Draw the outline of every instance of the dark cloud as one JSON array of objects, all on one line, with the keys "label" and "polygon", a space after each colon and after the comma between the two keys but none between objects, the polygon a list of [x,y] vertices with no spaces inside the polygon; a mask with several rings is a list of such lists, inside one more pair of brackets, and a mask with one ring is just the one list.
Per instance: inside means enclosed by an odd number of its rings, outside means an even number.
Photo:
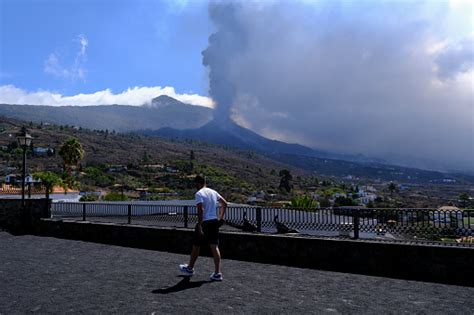
[{"label": "dark cloud", "polygon": [[[216,33],[211,36],[209,48],[204,52],[204,63],[210,67],[211,96],[215,99],[222,115],[232,115],[235,120],[255,131],[267,136],[337,152],[358,153],[398,160],[405,156],[437,161],[445,168],[474,169],[473,97],[472,80],[472,50],[467,41],[435,51],[431,48],[443,41],[436,33],[445,8],[441,5],[431,9],[427,15],[426,5],[403,2],[351,2],[321,1],[314,4],[281,1],[273,3],[243,2],[238,4],[212,3],[210,7],[211,17],[216,26]],[[448,75],[452,80],[438,80]]]}]

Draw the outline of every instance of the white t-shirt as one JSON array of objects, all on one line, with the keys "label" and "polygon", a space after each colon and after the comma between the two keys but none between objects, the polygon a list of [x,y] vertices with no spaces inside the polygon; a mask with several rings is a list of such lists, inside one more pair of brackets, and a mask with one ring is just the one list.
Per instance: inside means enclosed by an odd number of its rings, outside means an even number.
[{"label": "white t-shirt", "polygon": [[203,221],[211,220],[213,219],[217,219],[217,212],[219,203],[218,200],[223,199],[219,193],[212,189],[204,187],[198,191],[195,195],[195,199],[196,205],[202,202],[203,206]]}]

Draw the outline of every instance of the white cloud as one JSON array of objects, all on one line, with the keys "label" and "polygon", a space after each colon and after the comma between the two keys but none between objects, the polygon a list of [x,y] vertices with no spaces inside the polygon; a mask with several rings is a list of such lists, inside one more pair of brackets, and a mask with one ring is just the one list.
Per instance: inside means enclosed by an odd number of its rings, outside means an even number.
[{"label": "white cloud", "polygon": [[44,72],[52,75],[56,77],[73,81],[78,80],[84,81],[86,76],[87,71],[85,67],[85,63],[87,59],[87,55],[86,52],[88,44],[88,40],[83,34],[79,34],[76,41],[80,44],[79,50],[76,54],[74,60],[71,64],[67,65],[67,54],[63,53],[55,52],[51,53],[45,61],[44,64]]},{"label": "white cloud", "polygon": [[81,34],[77,37],[79,37],[79,41],[81,46],[81,48],[79,56],[85,56],[86,52],[86,49],[88,45],[88,41],[85,37],[85,36]]},{"label": "white cloud", "polygon": [[61,106],[72,105],[82,106],[89,105],[109,105],[113,104],[139,106],[151,102],[152,99],[161,95],[166,95],[188,104],[208,107],[213,109],[213,103],[210,98],[196,94],[178,94],[173,87],[137,87],[129,88],[122,92],[115,94],[109,89],[107,89],[88,94],[79,94],[71,96],[66,96],[55,92],[45,91],[29,92],[11,85],[4,85],[0,87],[0,103],[5,104],[20,104]]}]

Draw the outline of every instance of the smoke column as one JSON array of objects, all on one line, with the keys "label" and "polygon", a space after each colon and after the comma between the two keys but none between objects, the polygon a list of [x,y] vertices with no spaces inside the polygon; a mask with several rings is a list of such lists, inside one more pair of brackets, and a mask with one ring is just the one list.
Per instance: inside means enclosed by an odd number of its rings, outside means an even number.
[{"label": "smoke column", "polygon": [[451,2],[433,1],[296,1],[250,1],[210,2],[209,13],[217,31],[209,37],[209,46],[203,53],[203,64],[209,68],[210,95],[217,104],[215,119],[220,120],[231,118],[239,124],[269,138],[301,144],[332,152],[367,155],[410,166],[438,169],[468,169],[474,172],[474,37],[472,26],[474,4],[466,1],[463,7],[451,6]]},{"label": "smoke column", "polygon": [[216,32],[209,37],[209,46],[202,52],[203,58],[203,64],[209,68],[209,92],[216,105],[214,116],[215,121],[226,121],[230,119],[231,115],[231,108],[235,100],[236,94],[235,88],[231,80],[231,75],[233,71],[233,63],[238,56],[245,48],[245,33],[236,16],[238,4],[234,3],[221,4],[215,3],[210,3],[209,8],[209,14],[216,27]]}]

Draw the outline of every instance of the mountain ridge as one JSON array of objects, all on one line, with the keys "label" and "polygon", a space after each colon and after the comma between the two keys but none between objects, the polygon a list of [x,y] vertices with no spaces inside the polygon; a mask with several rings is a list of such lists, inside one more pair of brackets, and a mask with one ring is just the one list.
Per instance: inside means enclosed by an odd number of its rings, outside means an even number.
[{"label": "mountain ridge", "polygon": [[346,177],[346,178],[367,177],[374,179],[378,178],[388,181],[394,180],[404,182],[441,182],[446,178],[455,178],[472,182],[474,178],[466,174],[462,176],[452,174],[453,176],[437,171],[426,170],[410,167],[399,166],[375,159],[369,159],[357,160],[357,155],[350,159],[342,159],[336,154],[316,150],[297,144],[290,144],[275,140],[271,140],[261,136],[248,129],[244,128],[229,120],[221,121],[214,120],[198,128],[178,130],[171,128],[163,128],[155,131],[147,130],[139,133],[149,136],[156,136],[169,139],[195,140],[246,150],[251,150],[264,155],[278,162],[319,174],[323,174],[327,176]]},{"label": "mountain ridge", "polygon": [[290,144],[276,140],[268,139],[253,132],[248,129],[244,128],[229,120],[225,122],[219,122],[213,120],[198,128],[177,130],[173,128],[162,128],[158,130],[150,131],[143,131],[146,135],[159,136],[169,138],[173,138],[199,140],[225,146],[231,146],[240,149],[252,149],[263,152],[284,152],[286,153],[293,152],[304,155],[312,155],[314,150],[298,144]]},{"label": "mountain ridge", "polygon": [[[381,164],[405,167],[415,167],[419,169],[430,170],[449,173],[454,173],[448,170],[441,170],[421,161],[414,162],[402,157],[398,158],[389,156],[369,157],[358,154],[348,154],[336,153],[312,148],[299,144],[292,144],[266,138],[250,130],[238,125],[229,119],[221,121],[212,120],[213,110],[205,107],[186,104],[168,96],[162,95],[152,99],[149,103],[140,106],[120,105],[116,104],[108,105],[74,106],[16,105],[0,104],[0,115],[26,121],[49,123],[60,125],[76,126],[96,130],[105,130],[121,132],[133,132],[169,138],[191,139],[207,141],[211,143],[243,149],[249,149],[270,154],[288,154],[298,156],[338,160],[357,163]],[[458,171],[465,174],[471,173]]]},{"label": "mountain ridge", "polygon": [[164,127],[184,128],[195,127],[200,127],[212,118],[212,109],[200,106],[189,105],[169,97],[162,96],[153,99],[150,104],[141,106],[121,105],[116,104],[108,105],[72,106],[22,105],[0,104],[0,115],[7,117],[40,123],[48,123],[60,125],[68,125],[101,130],[107,129],[122,132],[126,132],[138,129],[158,129]]},{"label": "mountain ridge", "polygon": [[191,128],[178,130],[173,128],[162,128],[158,130],[152,130],[138,131],[147,135],[158,136],[169,138],[173,138],[199,140],[210,142],[216,144],[235,147],[241,149],[251,149],[262,153],[277,154],[281,153],[314,157],[340,160],[363,163],[388,163],[380,159],[375,159],[359,155],[347,155],[328,152],[319,150],[295,143],[288,143],[276,140],[266,138],[256,133],[237,124],[228,118],[227,120],[219,121],[213,120],[198,128]]}]

